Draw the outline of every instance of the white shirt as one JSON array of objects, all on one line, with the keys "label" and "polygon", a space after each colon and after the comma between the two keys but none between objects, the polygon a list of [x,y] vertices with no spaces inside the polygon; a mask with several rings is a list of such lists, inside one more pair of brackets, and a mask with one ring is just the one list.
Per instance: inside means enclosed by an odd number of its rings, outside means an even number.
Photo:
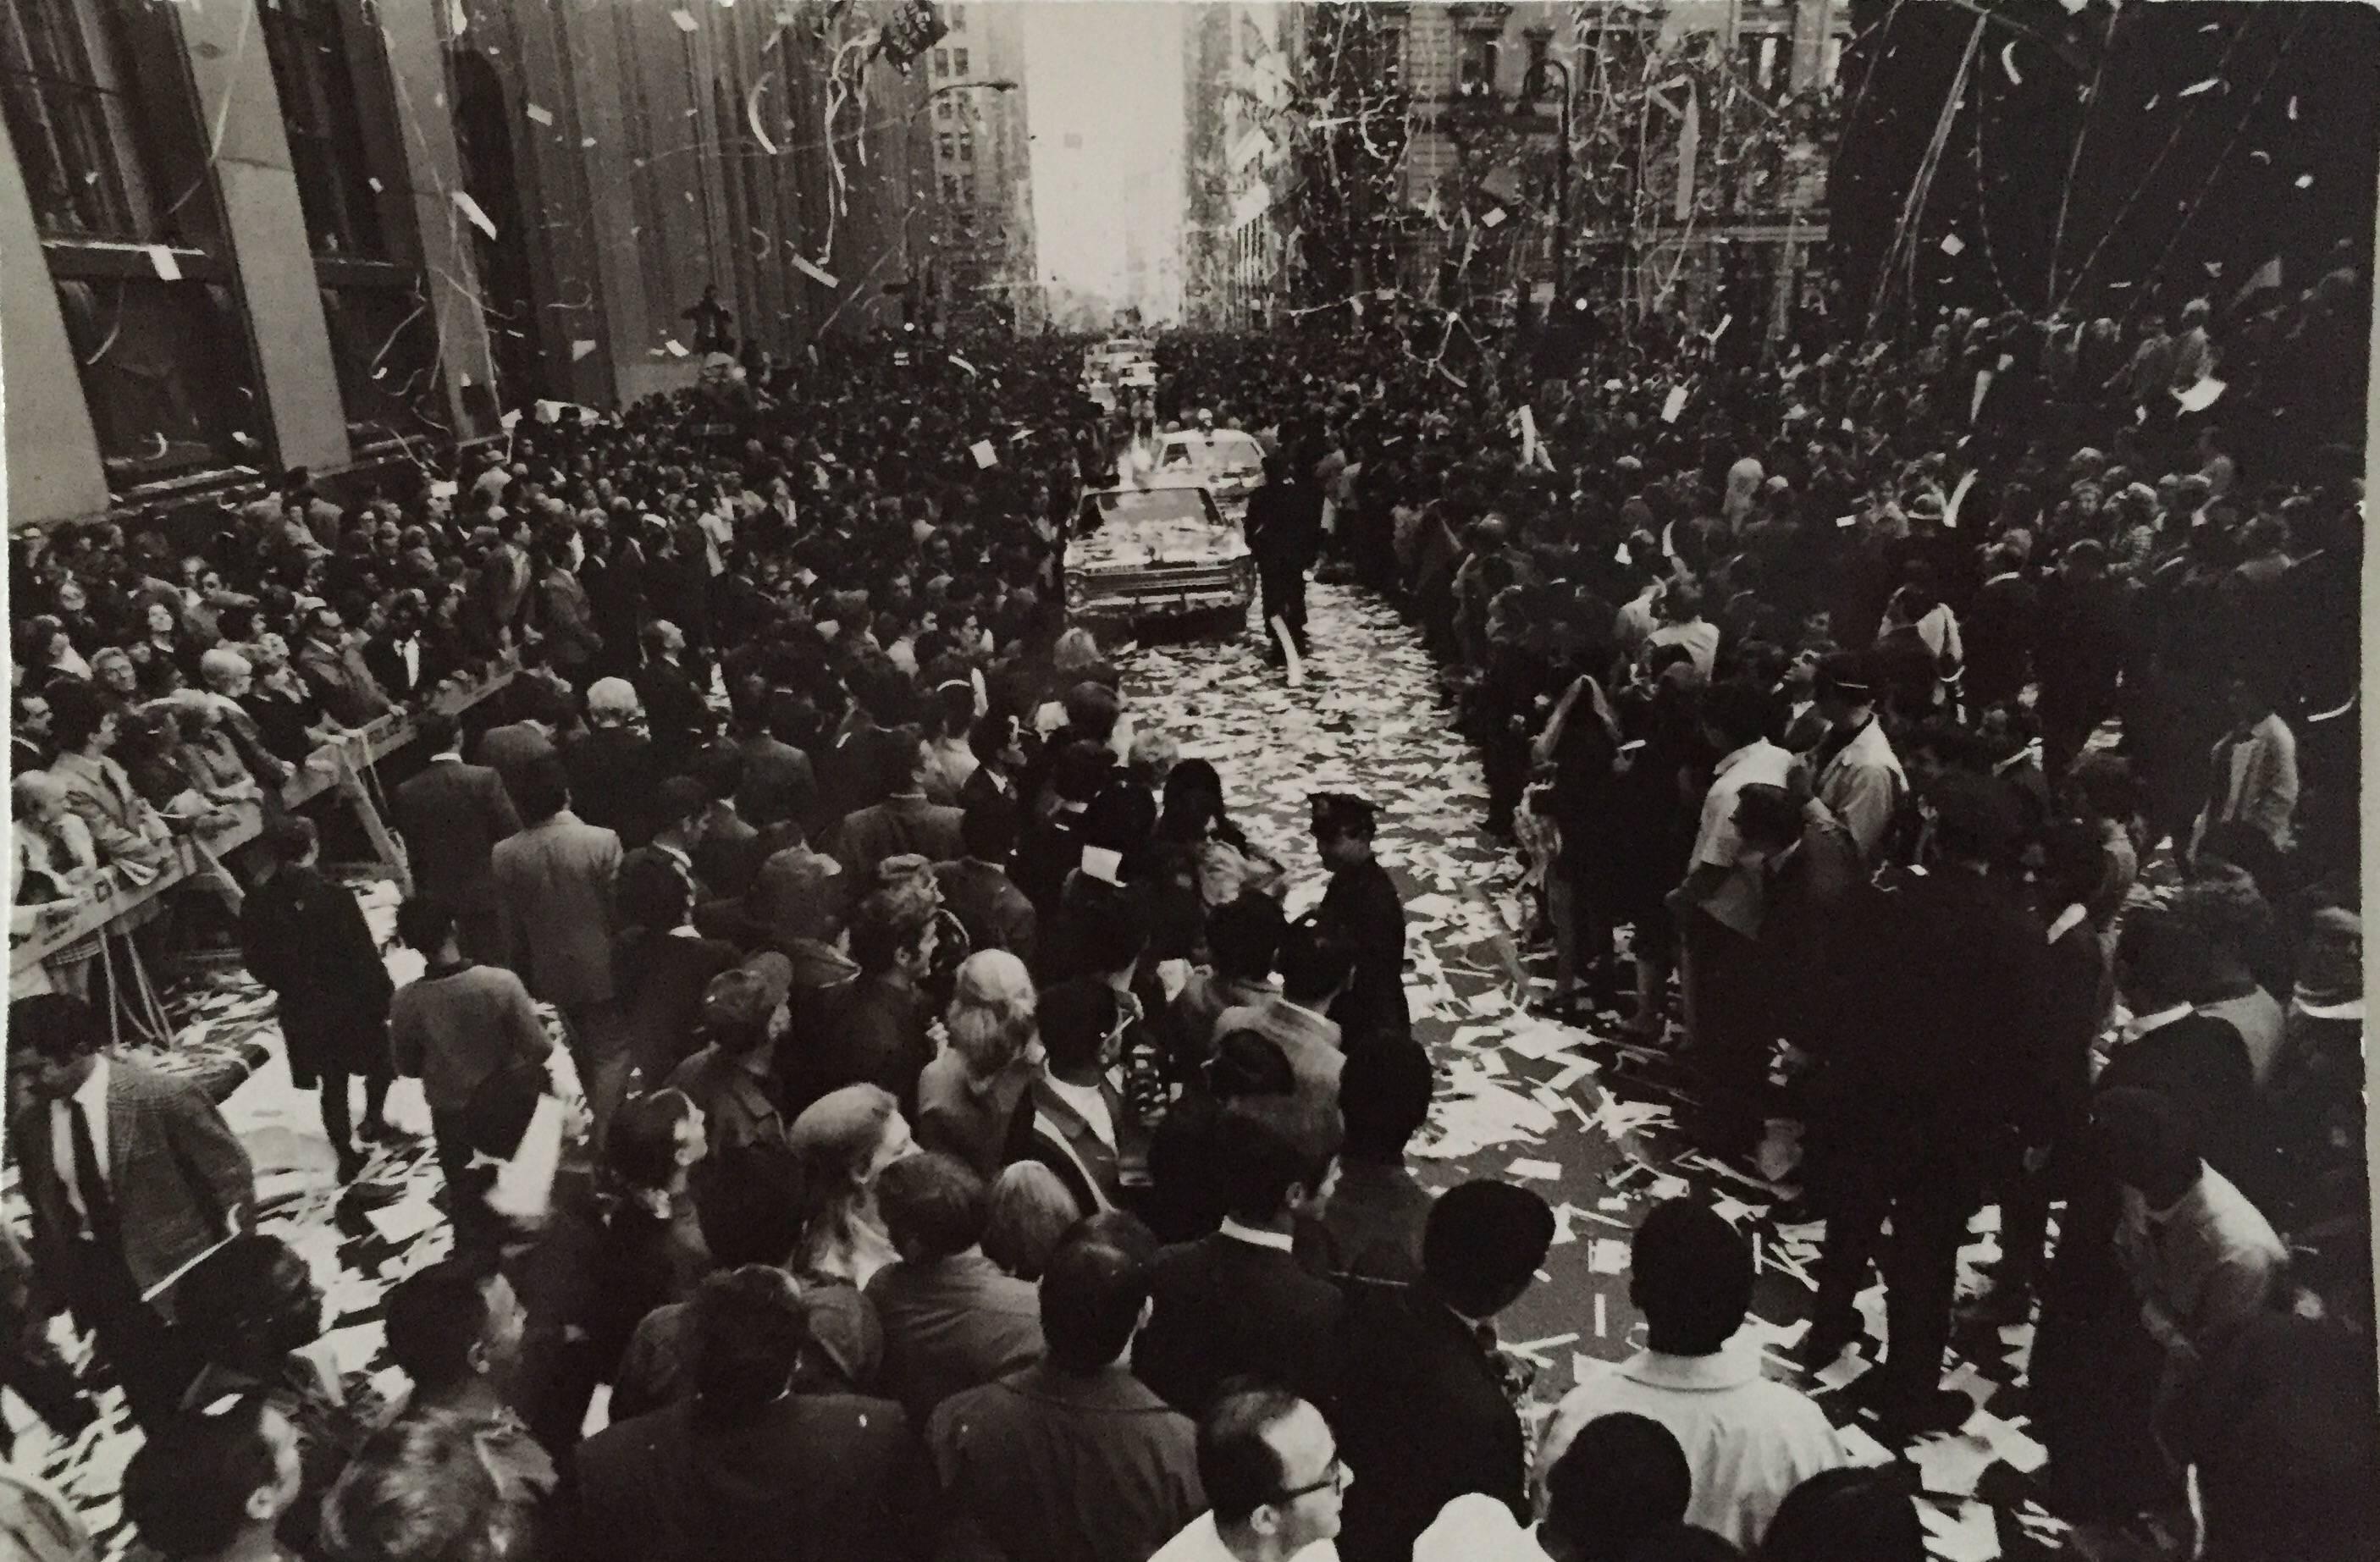
[{"label": "white shirt", "polygon": [[1228,1216],[1220,1223],[1219,1235],[1255,1246],[1286,1252],[1294,1252],[1294,1242],[1292,1234],[1251,1228]]},{"label": "white shirt", "polygon": [[1541,1495],[1546,1474],[1589,1421],[1619,1411],[1640,1414],[1661,1423],[1678,1439],[1693,1475],[1693,1495],[1684,1521],[1711,1530],[1747,1551],[1758,1544],[1783,1496],[1806,1478],[1851,1462],[1832,1426],[1814,1400],[1789,1386],[1764,1378],[1757,1352],[1734,1342],[1712,1357],[1685,1357],[1644,1350],[1575,1387],[1560,1401],[1545,1435],[1533,1474],[1533,1488]]},{"label": "white shirt", "polygon": [[77,1175],[69,1113],[78,1105],[87,1120],[101,1177],[113,1184],[106,1095],[111,1062],[103,1053],[96,1058],[91,1072],[67,1101],[53,1101],[50,1108],[54,1162],[70,1205],[86,1221],[90,1214]]},{"label": "white shirt", "polygon": [[[1211,1511],[1196,1518],[1152,1556],[1148,1562],[1237,1562],[1221,1540]],[[1296,1553],[1291,1562],[1339,1562],[1334,1542],[1322,1539]]]},{"label": "white shirt", "polygon": [[1728,754],[1718,764],[1702,808],[1693,861],[1695,866],[1732,866],[1741,852],[1742,845],[1732,818],[1740,794],[1744,786],[1761,783],[1785,787],[1798,760],[1792,753],[1762,738]]},{"label": "white shirt", "polygon": [[1904,772],[1879,721],[1871,717],[1828,761],[1816,780],[1816,795],[1843,824],[1859,849],[1864,862],[1873,865],[1885,836],[1909,788]]},{"label": "white shirt", "polygon": [[1076,1085],[1050,1074],[1045,1077],[1052,1090],[1080,1115],[1100,1141],[1111,1150],[1116,1148],[1115,1130],[1104,1094],[1098,1085]]},{"label": "white shirt", "polygon": [[1509,1508],[1500,1499],[1479,1493],[1469,1493],[1451,1499],[1413,1546],[1413,1562],[1549,1562],[1548,1556],[1531,1531],[1524,1531]]}]

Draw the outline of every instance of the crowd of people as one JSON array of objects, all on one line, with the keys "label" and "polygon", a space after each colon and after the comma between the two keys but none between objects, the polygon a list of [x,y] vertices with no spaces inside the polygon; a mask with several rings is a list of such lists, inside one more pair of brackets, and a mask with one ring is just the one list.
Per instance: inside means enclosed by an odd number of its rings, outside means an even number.
[{"label": "crowd of people", "polygon": [[[208,914],[187,902],[54,956],[9,1026],[30,1256],[10,1253],[4,1380],[62,1430],[86,1418],[42,1325],[69,1310],[142,1428],[124,1501],[145,1543],[170,1558],[1048,1557],[1089,1559],[1912,1557],[1923,1544],[1905,1485],[1849,1460],[1819,1409],[1730,1352],[1753,1288],[1750,1242],[1707,1206],[1665,1202],[1635,1231],[1630,1281],[1648,1344],[1541,1420],[1492,1323],[1536,1282],[1556,1217],[1527,1187],[1484,1180],[1430,1197],[1403,1165],[1434,1084],[1403,994],[1403,917],[1363,797],[1317,794],[1311,833],[1331,882],[1314,914],[1285,916],[1281,867],[1231,820],[1229,779],[1136,711],[1059,594],[1068,518],[1111,454],[1066,343],[1020,343],[923,372],[856,350],[586,419],[528,420],[454,474],[342,504],[294,472],[268,497],[168,524],[67,527],[18,550],[15,678],[18,931],[252,803],[263,833],[220,871],[246,965],[275,997],[289,1062],[363,1199],[392,1077],[420,1079],[454,1248],[387,1298],[387,1351],[411,1389],[393,1413],[340,1381],[303,1260],[255,1223],[249,1161],[200,1087],[107,1045],[130,1005],[113,941]],[[1521,843],[1557,955],[1554,1015],[1622,999],[1634,1056],[1694,1072],[1718,1146],[1773,1170],[1798,1122],[1800,1203],[1827,1222],[1811,1364],[1852,1343],[1870,1265],[1888,1287],[1886,1362],[1862,1390],[1896,1435],[1956,1423],[1940,1380],[1969,1217],[1998,1203],[2004,1255],[1985,1318],[2040,1317],[2031,1395],[2061,1509],[2076,1519],[2172,1512],[2194,1467],[2213,1558],[2363,1556],[2370,1453],[2370,1352],[2352,736],[2360,502],[2336,453],[2263,440],[2252,460],[2171,394],[2294,321],[2348,308],[2328,281],[2282,319],[2140,329],[2113,420],[2058,323],[1948,319],[1930,335],[1755,363],[1683,332],[1592,347],[1580,366],[1423,359],[1397,334],[1165,340],[1160,415],[1255,431],[1270,449],[1267,599],[1301,599],[1304,538],[1421,625],[1488,763],[1491,828]],[[278,804],[294,771],[396,707],[420,735],[378,779],[410,881],[396,929],[424,974],[395,987],[313,819]],[[430,698],[516,659],[522,672],[459,720]]]}]

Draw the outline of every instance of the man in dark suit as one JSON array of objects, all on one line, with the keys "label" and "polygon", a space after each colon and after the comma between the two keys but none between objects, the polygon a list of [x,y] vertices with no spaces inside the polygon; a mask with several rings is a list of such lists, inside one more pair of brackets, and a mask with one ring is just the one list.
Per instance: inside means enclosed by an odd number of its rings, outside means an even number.
[{"label": "man in dark suit", "polygon": [[519,830],[519,816],[499,773],[488,766],[466,764],[461,757],[461,726],[451,714],[425,711],[417,721],[430,763],[391,793],[392,820],[406,846],[415,896],[431,897],[455,909],[461,952],[472,960],[493,959],[500,946],[500,926],[492,869],[494,844]]},{"label": "man in dark suit", "polygon": [[927,1151],[892,1163],[880,1176],[876,1196],[899,1260],[877,1271],[865,1289],[884,1332],[884,1361],[878,1386],[900,1401],[919,1426],[945,1399],[1027,1366],[1044,1350],[1038,1299],[1032,1284],[1007,1275],[982,1253],[981,1241],[990,1214],[988,1188],[973,1168],[951,1156]]},{"label": "man in dark suit", "polygon": [[1336,1287],[1305,1269],[1293,1254],[1294,1218],[1324,1196],[1339,1145],[1336,1114],[1293,1097],[1256,1097],[1233,1105],[1217,1127],[1217,1164],[1227,1168],[1231,1210],[1215,1234],[1161,1250],[1152,1276],[1153,1314],[1135,1351],[1135,1370],[1144,1382],[1184,1413],[1203,1413],[1224,1379],[1245,1374],[1292,1386],[1315,1403],[1330,1403],[1342,1300]]},{"label": "man in dark suit", "polygon": [[565,749],[563,758],[577,810],[587,823],[615,831],[628,848],[645,846],[660,825],[657,807],[659,784],[666,774],[653,743],[635,726],[639,707],[635,688],[623,678],[599,678],[588,691],[588,730]]},{"label": "man in dark suit", "polygon": [[1030,1159],[1047,1167],[1066,1185],[1078,1208],[1087,1214],[1113,1210],[1124,1200],[1123,1164],[1127,1150],[1146,1161],[1147,1140],[1109,1073],[1122,1050],[1127,1018],[1116,993],[1099,978],[1083,978],[1042,990],[1036,1014],[1046,1056],[1029,1088],[1030,1111],[1019,1112],[1005,1157],[1010,1163]]},{"label": "man in dark suit", "polygon": [[571,716],[565,693],[540,676],[522,674],[512,684],[506,700],[516,719],[488,730],[479,739],[479,762],[498,771],[518,808],[523,780],[535,761],[555,753],[554,737]]},{"label": "man in dark suit", "polygon": [[1342,793],[1316,793],[1311,798],[1313,835],[1331,879],[1314,918],[1318,926],[1355,949],[1355,969],[1347,989],[1331,1007],[1330,1017],[1339,1023],[1345,1047],[1352,1050],[1374,1035],[1410,1035],[1411,1024],[1403,986],[1404,930],[1402,902],[1392,879],[1372,854],[1377,814],[1362,798]]},{"label": "man in dark suit", "polygon": [[813,703],[786,689],[771,694],[766,709],[766,727],[742,739],[743,776],[735,800],[740,812],[750,817],[789,818],[809,826],[818,805],[818,788],[812,762],[799,744],[816,737],[817,716]]},{"label": "man in dark suit", "polygon": [[1099,1562],[1149,1556],[1206,1506],[1196,1470],[1196,1428],[1135,1377],[1126,1362],[1148,1312],[1153,1244],[1135,1220],[1079,1227],[1053,1253],[1039,1281],[1038,1302],[1047,1350],[1039,1362],[946,1399],[929,1423],[927,1442],[939,1481],[947,1525],[944,1555],[970,1555],[974,1544],[1000,1556],[1051,1562]]},{"label": "man in dark suit", "polygon": [[[304,817],[283,814],[267,824],[259,880],[244,899],[239,916],[240,951],[249,971],[277,999],[277,1016],[292,1081],[300,1090],[320,1084],[321,1112],[342,1182],[357,1180],[367,1157],[355,1140],[375,1141],[393,1135],[382,1110],[394,1069],[386,1020],[394,986],[353,892],[319,871],[317,827]],[[352,1123],[350,1077],[361,1077],[366,1110],[360,1125]]]},{"label": "man in dark suit", "polygon": [[517,795],[526,828],[493,848],[492,869],[497,894],[504,963],[521,976],[534,997],[555,1005],[593,1117],[598,1144],[628,1083],[631,1059],[612,970],[613,890],[623,854],[617,833],[586,824],[570,810],[567,781],[560,760],[550,756],[529,768]]},{"label": "man in dark suit", "polygon": [[1351,1307],[1342,1349],[1346,1369],[1336,1415],[1342,1459],[1363,1477],[1349,1491],[1339,1545],[1348,1562],[1401,1562],[1448,1501],[1472,1492],[1507,1502],[1518,1519],[1527,1519],[1525,1442],[1504,1362],[1496,1351],[1492,1318],[1524,1295],[1548,1251],[1557,1223],[1545,1200],[1524,1188],[1482,1180],[1451,1189],[1430,1210],[1424,1236],[1424,1279],[1412,1287],[1360,1287]]},{"label": "man in dark suit", "polygon": [[1278,663],[1284,659],[1271,626],[1277,617],[1283,623],[1301,655],[1305,650],[1305,574],[1318,554],[1321,541],[1321,494],[1298,479],[1294,468],[1284,456],[1273,454],[1264,457],[1265,484],[1250,495],[1243,527],[1258,572],[1269,660]]},{"label": "man in dark suit", "polygon": [[419,594],[408,589],[398,593],[391,607],[387,628],[366,646],[362,654],[366,668],[389,699],[401,706],[413,706],[456,669],[443,662],[423,633],[424,611]]},{"label": "man in dark suit", "polygon": [[928,801],[924,789],[927,751],[921,731],[913,725],[890,729],[877,754],[879,768],[878,788],[883,799],[851,814],[843,822],[835,854],[856,883],[872,882],[879,864],[895,855],[922,855],[930,863],[953,859],[962,852],[961,810]]},{"label": "man in dark suit", "polygon": [[939,931],[927,903],[900,890],[877,890],[862,900],[850,923],[850,953],[860,968],[854,979],[820,994],[814,1004],[805,1005],[794,1046],[781,1049],[781,1073],[786,1083],[785,1109],[789,1120],[831,1091],[859,1083],[873,1083],[896,1096],[906,1118],[916,1117],[918,1076],[934,1056],[931,1001],[922,985],[931,967]]},{"label": "man in dark suit", "polygon": [[693,1395],[613,1426],[578,1446],[564,1554],[591,1562],[652,1562],[658,1558],[741,1557],[779,1562],[888,1562],[922,1555],[921,1542],[933,1532],[932,1503],[920,1485],[922,1457],[908,1418],[893,1400],[850,1395],[789,1391],[807,1333],[797,1290],[783,1271],[750,1265],[707,1279],[694,1300]]},{"label": "man in dark suit", "polygon": [[686,636],[668,620],[655,620],[643,632],[648,659],[638,676],[638,692],[641,696],[654,750],[664,773],[679,773],[689,768],[698,748],[708,741],[716,725],[710,710],[684,660]]},{"label": "man in dark suit", "polygon": [[[1828,1361],[1859,1335],[1854,1298],[1874,1258],[1887,1275],[1888,1358],[1870,1393],[1888,1427],[1906,1435],[1961,1423],[1974,1407],[1962,1394],[1938,1386],[1956,1285],[1958,1250],[1987,1181],[2008,1173],[2022,1145],[2046,1144],[2051,1106],[2038,1087],[2045,941],[2040,925],[1997,870],[2017,827],[2004,793],[1985,778],[1952,772],[1934,789],[1936,860],[1879,906],[1873,924],[1875,984],[1832,1062],[1844,1083],[1832,1127],[1842,1163],[1818,1270],[1811,1355]],[[1891,1220],[1890,1253],[1879,1258],[1883,1223]]]},{"label": "man in dark suit", "polygon": [[970,951],[1006,950],[1031,965],[1034,958],[1037,919],[1033,906],[1006,873],[1016,838],[1015,808],[1004,799],[995,798],[968,806],[960,824],[964,856],[936,864],[933,870],[946,905],[968,934]]},{"label": "man in dark suit", "polygon": [[255,1229],[253,1172],[248,1156],[203,1090],[188,1078],[164,1075],[103,1053],[104,1029],[90,1007],[64,994],[43,994],[11,1004],[7,1036],[13,1072],[26,1083],[29,1104],[13,1123],[10,1142],[30,1212],[34,1288],[27,1315],[40,1318],[62,1304],[96,1335],[98,1354],[122,1383],[135,1420],[152,1430],[174,1413],[200,1362],[173,1327],[173,1280],[233,1232]]},{"label": "man in dark suit", "polygon": [[1058,915],[1066,878],[1080,866],[1085,842],[1083,825],[1089,805],[1102,788],[1113,758],[1106,750],[1086,741],[1070,744],[1057,753],[1051,766],[1051,785],[1057,799],[1056,809],[1047,817],[1026,825],[1021,833],[1010,875],[1033,905],[1044,926]]},{"label": "man in dark suit", "polygon": [[1962,687],[1967,704],[1974,710],[2016,698],[2030,678],[2040,603],[2038,590],[2020,568],[2014,552],[1997,544],[1983,554],[1985,577],[1961,631],[1965,656]]}]

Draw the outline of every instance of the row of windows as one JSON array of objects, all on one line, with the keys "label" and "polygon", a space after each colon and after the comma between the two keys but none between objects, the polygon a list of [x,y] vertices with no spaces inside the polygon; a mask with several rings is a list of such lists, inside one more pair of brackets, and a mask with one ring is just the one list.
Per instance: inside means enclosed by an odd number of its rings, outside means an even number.
[{"label": "row of windows", "polygon": [[[204,125],[191,92],[177,8],[130,0],[7,0],[0,6],[0,98],[113,488],[119,491],[195,470],[265,463],[270,434],[217,201]],[[387,264],[398,251],[382,190],[406,188],[395,167],[378,168],[365,123],[386,100],[384,68],[372,30],[348,32],[339,0],[283,0],[257,6],[258,24],[284,121],[310,246],[325,265],[320,289],[351,441],[360,448],[415,432],[440,397],[436,343],[416,269]],[[126,256],[126,243],[169,248],[172,264]]]},{"label": "row of windows", "polygon": [[937,78],[966,78],[970,71],[969,51],[964,47],[938,48],[933,51],[933,71]]},{"label": "row of windows", "polygon": [[974,206],[977,197],[976,177],[971,174],[943,174],[941,187],[945,203],[965,206]]},{"label": "row of windows", "polygon": [[938,150],[943,161],[973,162],[975,157],[975,144],[972,133],[962,129],[954,135],[947,130],[937,134]]}]

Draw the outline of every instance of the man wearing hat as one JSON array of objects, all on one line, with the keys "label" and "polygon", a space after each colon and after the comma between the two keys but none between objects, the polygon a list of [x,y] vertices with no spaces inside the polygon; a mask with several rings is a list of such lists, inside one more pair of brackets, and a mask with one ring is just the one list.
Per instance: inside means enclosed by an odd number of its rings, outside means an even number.
[{"label": "man wearing hat", "polygon": [[708,1131],[709,1154],[715,1156],[753,1144],[782,1150],[785,1145],[785,1122],[772,1092],[776,1049],[790,1023],[787,1002],[793,977],[791,962],[783,954],[766,951],[713,978],[703,995],[703,1025],[710,1044],[680,1063],[668,1078],[668,1087],[684,1092],[700,1110]]},{"label": "man wearing hat", "polygon": [[1865,658],[1856,651],[1834,651],[1819,660],[1814,687],[1816,708],[1830,726],[1813,756],[1815,795],[1849,830],[1868,867],[1873,868],[1910,790],[1907,778],[1874,710],[1874,691]]},{"label": "man wearing hat", "polygon": [[1313,919],[1319,933],[1354,948],[1356,966],[1345,990],[1330,1006],[1330,1016],[1340,1026],[1342,1046],[1352,1050],[1375,1036],[1411,1035],[1411,1021],[1403,988],[1404,927],[1401,899],[1391,878],[1372,854],[1377,815],[1369,803],[1353,794],[1323,793],[1311,795],[1312,832],[1323,862],[1332,878]]},{"label": "man wearing hat", "polygon": [[1500,1500],[1519,1518],[1527,1516],[1525,1443],[1509,1363],[1499,1354],[1492,1319],[1527,1291],[1551,1244],[1557,1221],[1545,1200],[1529,1189],[1480,1180],[1451,1189],[1431,1207],[1423,1238],[1423,1279],[1412,1288],[1357,1288],[1347,1326],[1340,1419],[1342,1457],[1367,1478],[1349,1492],[1340,1545],[1346,1562],[1378,1562],[1409,1556],[1414,1543],[1451,1499],[1474,1492]]},{"label": "man wearing hat", "polygon": [[[2005,795],[1986,779],[1951,771],[1933,793],[1935,859],[1883,901],[1873,925],[1872,967],[1879,975],[1845,1027],[1836,1067],[1843,1085],[1833,1125],[1843,1167],[1819,1268],[1811,1354],[1823,1364],[1859,1336],[1855,1296],[1874,1258],[1887,1276],[1889,1357],[1875,1374],[1872,1398],[1889,1430],[1910,1434],[1958,1425],[1973,1408],[1962,1394],[1938,1388],[1956,1285],[1958,1251],[1986,1180],[2004,1171],[2021,1148],[2047,1144],[2057,1106],[2032,1055],[2045,1031],[2039,1010],[2046,947],[2041,926],[1996,869],[2018,827]],[[1880,1256],[1881,1228],[1890,1218],[1892,1256]]]}]

